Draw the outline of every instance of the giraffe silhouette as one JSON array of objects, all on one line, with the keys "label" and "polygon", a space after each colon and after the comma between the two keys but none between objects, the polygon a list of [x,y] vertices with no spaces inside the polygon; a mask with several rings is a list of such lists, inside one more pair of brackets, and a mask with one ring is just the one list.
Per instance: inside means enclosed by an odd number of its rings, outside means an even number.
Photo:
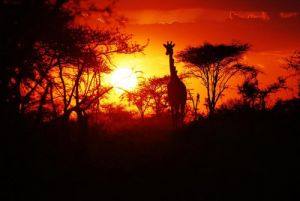
[{"label": "giraffe silhouette", "polygon": [[182,126],[183,124],[185,108],[187,97],[187,92],[185,84],[181,81],[177,74],[177,72],[176,68],[174,64],[173,53],[173,49],[175,45],[172,41],[170,42],[168,41],[164,46],[166,49],[166,53],[169,57],[170,75],[170,79],[167,86],[168,92],[168,99],[171,109],[172,118],[173,124],[175,127]]}]

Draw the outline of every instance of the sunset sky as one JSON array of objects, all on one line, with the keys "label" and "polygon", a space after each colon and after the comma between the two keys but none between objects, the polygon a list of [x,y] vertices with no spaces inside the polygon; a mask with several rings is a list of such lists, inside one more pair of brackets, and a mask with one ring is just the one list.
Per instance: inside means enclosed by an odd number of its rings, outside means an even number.
[{"label": "sunset sky", "polygon": [[[165,1],[157,0],[146,1],[136,0],[119,0],[116,5],[116,10],[129,19],[124,30],[134,35],[134,40],[142,44],[150,40],[150,42],[143,55],[139,54],[132,56],[121,56],[117,58],[115,63],[117,67],[128,67],[143,71],[146,76],[161,76],[169,73],[168,63],[168,58],[165,54],[165,50],[162,44],[168,40],[176,42],[175,53],[190,45],[199,45],[206,41],[212,43],[229,43],[233,41],[238,41],[251,44],[251,50],[247,53],[245,62],[249,64],[257,66],[265,73],[259,77],[263,84],[274,82],[279,75],[285,75],[286,71],[282,69],[283,62],[283,58],[292,54],[295,50],[300,48],[300,0],[212,0],[208,1],[204,0],[163,0]],[[202,94],[201,99],[202,104],[206,93],[196,81],[191,81],[187,80],[186,84]],[[296,91],[288,91],[280,93],[286,97],[296,95]],[[226,93],[226,100],[234,96],[234,92]],[[179,72],[183,72],[182,64],[176,64]],[[288,82],[290,86],[295,85],[295,79]]]}]

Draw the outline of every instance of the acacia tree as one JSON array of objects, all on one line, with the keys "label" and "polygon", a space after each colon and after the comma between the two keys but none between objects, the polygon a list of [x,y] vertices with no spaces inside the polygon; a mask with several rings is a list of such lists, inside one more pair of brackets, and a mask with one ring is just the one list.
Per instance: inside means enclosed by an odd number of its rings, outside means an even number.
[{"label": "acacia tree", "polygon": [[203,43],[205,44],[194,47],[188,47],[182,51],[177,54],[177,58],[182,62],[186,63],[186,67],[191,75],[199,79],[206,89],[207,95],[207,105],[209,110],[209,114],[213,115],[215,111],[215,108],[218,102],[223,95],[225,91],[229,86],[229,81],[235,76],[241,73],[247,73],[256,71],[256,69],[250,66],[246,66],[239,63],[241,57],[249,48],[249,44],[241,44],[237,43],[229,44],[217,44]]}]

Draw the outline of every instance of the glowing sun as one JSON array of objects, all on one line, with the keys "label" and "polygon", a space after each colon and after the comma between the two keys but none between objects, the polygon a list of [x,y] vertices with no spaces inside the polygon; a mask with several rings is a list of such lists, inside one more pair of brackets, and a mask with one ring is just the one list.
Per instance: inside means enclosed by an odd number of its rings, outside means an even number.
[{"label": "glowing sun", "polygon": [[135,74],[131,69],[127,68],[119,68],[112,72],[111,77],[111,84],[112,84],[114,88],[119,89],[126,90],[128,91],[134,89],[137,85],[138,82]]}]

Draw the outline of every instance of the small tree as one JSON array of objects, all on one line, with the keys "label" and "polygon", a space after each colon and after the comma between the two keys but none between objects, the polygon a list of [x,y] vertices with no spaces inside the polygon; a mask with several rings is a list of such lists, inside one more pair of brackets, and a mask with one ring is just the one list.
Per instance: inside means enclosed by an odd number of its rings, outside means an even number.
[{"label": "small tree", "polygon": [[200,79],[201,84],[205,86],[207,93],[207,105],[209,109],[209,114],[211,115],[215,112],[215,108],[218,102],[223,95],[225,91],[229,86],[229,82],[233,77],[239,73],[243,73],[252,72],[256,70],[252,67],[246,66],[240,64],[239,61],[241,57],[249,48],[249,44],[241,44],[237,43],[231,44],[218,44],[216,45],[208,43],[199,46],[193,47],[188,47],[177,55],[181,62],[185,62],[190,73],[197,78]]},{"label": "small tree", "polygon": [[145,87],[146,93],[150,96],[151,100],[151,102],[150,106],[155,113],[156,116],[160,116],[160,114],[164,112],[168,107],[168,101],[167,88],[167,84],[169,80],[169,77],[167,76],[163,77],[154,77],[145,82]]},{"label": "small tree", "polygon": [[199,116],[198,115],[198,108],[200,101],[200,95],[198,92],[195,98],[189,89],[188,91],[189,97],[189,100],[191,100],[193,109],[193,113],[194,121],[197,121]]},{"label": "small tree", "polygon": [[300,50],[296,50],[293,55],[289,58],[287,60],[287,67],[292,69],[296,71],[297,75],[298,74],[300,73]]},{"label": "small tree", "polygon": [[261,110],[265,110],[266,108],[266,103],[267,99],[270,95],[275,93],[279,91],[281,89],[285,89],[286,87],[286,80],[283,78],[279,77],[277,81],[269,85],[264,88],[263,89],[259,88],[259,82],[256,76],[249,78],[246,79],[242,85],[238,87],[239,94],[241,94],[243,98],[244,104],[248,105],[251,109],[257,108]]},{"label": "small tree", "polygon": [[238,93],[242,95],[243,103],[245,105],[249,107],[250,108],[255,108],[256,100],[259,94],[260,89],[258,87],[258,81],[255,74],[255,76],[247,77],[246,79],[243,83],[242,85],[238,86]]},{"label": "small tree", "polygon": [[129,103],[129,104],[133,105],[137,108],[140,115],[141,119],[144,119],[145,113],[150,107],[151,99],[147,89],[147,85],[143,82],[142,82],[138,84],[140,85],[138,86],[137,86],[135,90],[131,91],[126,91],[121,95],[121,99],[126,99]]},{"label": "small tree", "polygon": [[[296,50],[292,56],[286,59],[287,66],[286,64],[286,66],[289,71],[290,69],[295,72],[291,75],[294,76],[299,76],[300,74],[300,50]],[[298,80],[298,97],[300,97],[300,80]]]}]

